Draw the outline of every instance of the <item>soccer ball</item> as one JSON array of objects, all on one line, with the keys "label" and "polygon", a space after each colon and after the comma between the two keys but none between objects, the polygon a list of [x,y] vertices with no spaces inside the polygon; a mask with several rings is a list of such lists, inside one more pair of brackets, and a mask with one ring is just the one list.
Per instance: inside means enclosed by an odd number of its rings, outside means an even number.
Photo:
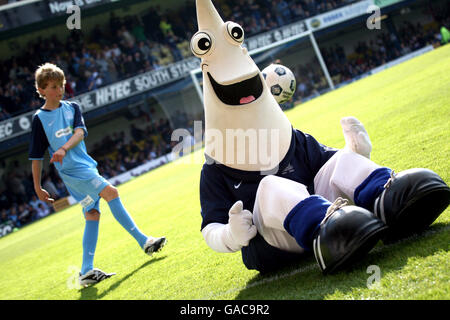
[{"label": "soccer ball", "polygon": [[268,86],[271,93],[279,104],[284,103],[291,99],[296,89],[296,81],[295,77],[293,73],[290,69],[285,66],[278,64],[271,64],[262,70],[262,74]]}]

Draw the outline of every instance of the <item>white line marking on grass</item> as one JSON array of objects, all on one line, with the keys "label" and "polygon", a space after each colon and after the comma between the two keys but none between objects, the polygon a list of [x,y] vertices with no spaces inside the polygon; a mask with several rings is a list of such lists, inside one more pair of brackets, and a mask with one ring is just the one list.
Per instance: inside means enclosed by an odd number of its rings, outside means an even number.
[{"label": "white line marking on grass", "polygon": [[[316,263],[312,263],[296,270],[261,280],[251,284],[239,287],[233,288],[223,292],[212,293],[205,297],[198,300],[206,300],[244,290],[275,281],[289,277],[316,269],[316,267],[318,271],[319,269]],[[415,239],[422,238],[442,232],[446,231],[450,229],[450,224],[441,227],[434,230],[429,230],[424,232],[420,234],[416,234],[393,243],[374,248],[371,252],[378,252],[382,251],[386,248],[389,248]]]}]

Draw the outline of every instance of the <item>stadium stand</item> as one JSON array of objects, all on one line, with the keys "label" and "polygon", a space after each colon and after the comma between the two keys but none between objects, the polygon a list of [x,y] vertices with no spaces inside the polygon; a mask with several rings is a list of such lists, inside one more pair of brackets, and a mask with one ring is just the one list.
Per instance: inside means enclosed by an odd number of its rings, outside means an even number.
[{"label": "stadium stand", "polygon": [[[152,8],[139,16],[129,16],[123,19],[112,14],[108,25],[97,25],[88,35],[80,30],[74,30],[64,44],[55,35],[30,41],[21,56],[14,56],[1,62],[0,91],[2,111],[0,115],[0,121],[40,107],[41,102],[33,93],[33,72],[36,66],[49,61],[61,66],[67,76],[66,99],[147,71],[153,70],[190,56],[189,43],[190,37],[196,30],[192,24],[188,24],[181,17],[188,16],[195,17],[194,7],[184,6],[180,11],[164,14]],[[244,26],[248,36],[253,35],[285,25],[291,22],[321,13],[355,1],[315,1],[309,0],[301,1],[234,0],[230,1],[218,1],[218,5],[228,18]]]},{"label": "stadium stand", "polygon": [[[34,69],[40,64],[50,61],[58,65],[65,71],[67,78],[65,99],[71,98],[147,71],[154,70],[191,56],[189,41],[196,28],[192,23],[195,19],[195,10],[192,0],[174,11],[161,12],[156,5],[138,15],[119,17],[111,13],[107,24],[97,25],[89,31],[73,30],[64,43],[54,35],[30,41],[20,55],[12,55],[0,62],[0,121],[37,109],[43,104],[34,91]],[[361,39],[350,52],[338,44],[321,46],[321,51],[333,80],[337,84],[353,80],[376,67],[430,44],[435,45],[440,41],[440,24],[425,27],[419,22],[405,22],[398,26],[398,38],[387,31],[377,35],[376,39]],[[139,114],[146,122],[145,129],[132,125],[128,128],[131,139],[126,139],[125,129],[109,132],[88,151],[97,160],[100,174],[106,178],[110,178],[171,152],[173,144],[169,139],[174,128],[191,127],[192,121],[185,113],[177,113],[170,123],[167,118],[161,118],[154,124],[146,114]],[[215,4],[226,20],[232,20],[244,26],[247,36],[252,36],[359,1],[339,0],[334,1],[314,0],[219,0]],[[18,228],[54,212],[54,208],[37,199],[34,193],[30,171],[19,167],[17,163],[6,164],[4,159],[0,159],[0,224],[10,222]],[[309,68],[313,61],[304,61],[293,70],[296,75],[298,86],[292,105],[319,95],[327,89],[327,83],[319,68]],[[53,166],[43,173],[43,184],[56,200],[65,198],[68,194]],[[450,5],[443,7],[428,6],[427,11],[443,26],[449,26]],[[16,1],[0,1],[0,5],[12,3]]]},{"label": "stadium stand", "polygon": [[[356,79],[363,74],[375,68],[418,49],[434,44],[439,41],[436,29],[425,29],[419,21],[415,25],[410,22],[405,22],[399,29],[399,39],[393,38],[388,32],[378,35],[376,40],[360,40],[351,54],[346,55],[342,46],[338,44],[331,46],[322,46],[321,51],[331,76],[337,85],[338,84]],[[319,69],[312,69],[308,67],[314,61],[310,61],[297,67],[295,71],[298,85],[295,95],[297,102],[319,95],[322,91],[327,89],[327,84]]]},{"label": "stadium stand", "polygon": [[23,0],[1,0],[0,3],[0,5],[10,4],[22,1]]}]

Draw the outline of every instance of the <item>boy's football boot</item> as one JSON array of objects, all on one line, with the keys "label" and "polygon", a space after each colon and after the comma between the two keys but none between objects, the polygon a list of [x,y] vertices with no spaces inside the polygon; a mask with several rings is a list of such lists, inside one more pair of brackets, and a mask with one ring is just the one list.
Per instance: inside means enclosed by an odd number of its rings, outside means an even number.
[{"label": "boy's football boot", "polygon": [[157,238],[149,237],[144,246],[144,252],[150,256],[155,252],[159,252],[166,244],[167,243],[167,239],[164,237]]},{"label": "boy's football boot", "polygon": [[92,284],[95,284],[104,280],[116,274],[114,273],[106,273],[99,269],[95,268],[83,275],[82,276],[80,272],[79,278],[79,282],[81,286],[86,287]]}]

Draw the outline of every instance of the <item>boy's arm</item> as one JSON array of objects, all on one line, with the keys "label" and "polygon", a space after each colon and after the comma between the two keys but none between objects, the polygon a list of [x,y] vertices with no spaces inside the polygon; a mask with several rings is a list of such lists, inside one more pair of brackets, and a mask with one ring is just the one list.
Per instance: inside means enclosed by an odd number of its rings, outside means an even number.
[{"label": "boy's arm", "polygon": [[56,162],[60,162],[62,166],[62,163],[63,159],[69,150],[73,148],[77,145],[84,139],[84,134],[85,136],[84,130],[81,128],[76,128],[73,135],[72,136],[64,145],[57,150],[55,152],[52,157],[50,161],[50,163]]},{"label": "boy's arm", "polygon": [[42,161],[43,160],[32,160],[32,172],[34,188],[37,195],[40,200],[46,202],[53,203],[54,199],[50,198],[50,194],[44,189],[42,188],[41,183]]}]

